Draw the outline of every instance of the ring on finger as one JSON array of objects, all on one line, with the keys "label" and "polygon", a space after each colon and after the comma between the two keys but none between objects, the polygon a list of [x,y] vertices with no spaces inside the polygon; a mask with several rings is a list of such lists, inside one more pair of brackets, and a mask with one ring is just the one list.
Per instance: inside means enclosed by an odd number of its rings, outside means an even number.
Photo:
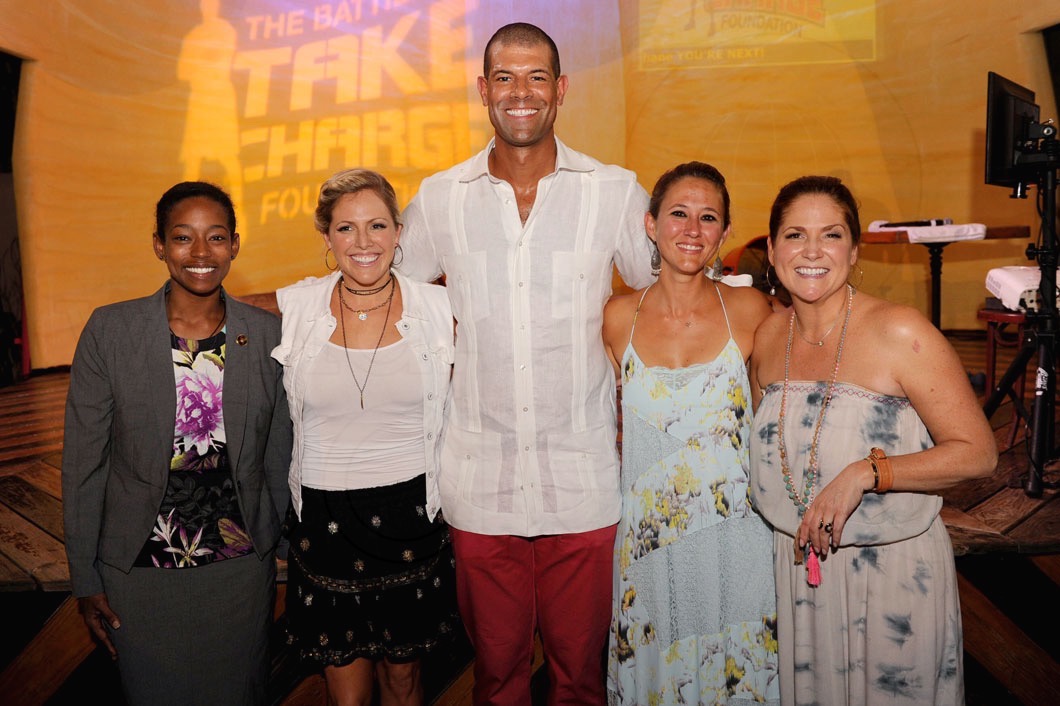
[{"label": "ring on finger", "polygon": [[823,524],[823,529],[826,533],[831,534],[833,529],[833,524],[831,522]]},{"label": "ring on finger", "polygon": [[823,520],[823,518],[819,523],[818,528],[819,530],[824,528],[825,524]]}]

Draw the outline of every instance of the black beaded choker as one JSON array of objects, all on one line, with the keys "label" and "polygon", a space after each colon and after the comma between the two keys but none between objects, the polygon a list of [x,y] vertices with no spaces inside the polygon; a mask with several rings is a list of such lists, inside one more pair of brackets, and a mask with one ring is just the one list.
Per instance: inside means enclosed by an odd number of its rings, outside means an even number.
[{"label": "black beaded choker", "polygon": [[342,286],[347,292],[359,296],[368,296],[376,294],[384,290],[388,286],[390,285],[393,280],[393,274],[384,284],[383,284],[378,287],[370,289],[353,289],[345,285],[344,277],[339,278]]}]

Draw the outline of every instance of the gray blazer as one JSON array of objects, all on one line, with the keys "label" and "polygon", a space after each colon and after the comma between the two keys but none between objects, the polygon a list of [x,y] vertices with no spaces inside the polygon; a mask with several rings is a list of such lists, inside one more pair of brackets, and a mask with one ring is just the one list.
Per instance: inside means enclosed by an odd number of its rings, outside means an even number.
[{"label": "gray blazer", "polygon": [[[176,397],[169,327],[165,306],[166,283],[155,295],[96,308],[81,334],[72,365],[65,420],[62,480],[65,541],[73,592],[78,598],[105,591],[96,564],[98,560],[128,573],[152,530],[167,487],[175,427]],[[292,440],[288,406],[282,380],[282,368],[269,354],[280,341],[280,322],[276,315],[228,298],[223,410],[227,448],[241,511],[258,557],[264,558],[276,547],[289,499],[287,480]]]}]

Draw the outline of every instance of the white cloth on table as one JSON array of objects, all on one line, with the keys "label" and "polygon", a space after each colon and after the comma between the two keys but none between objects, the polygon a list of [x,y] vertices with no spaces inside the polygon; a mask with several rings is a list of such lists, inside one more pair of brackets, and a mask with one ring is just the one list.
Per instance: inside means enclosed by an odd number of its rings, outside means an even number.
[{"label": "white cloth on table", "polygon": [[968,240],[980,240],[985,238],[986,232],[986,225],[977,223],[906,227],[900,226],[886,226],[887,221],[880,220],[871,222],[869,226],[869,232],[899,231],[906,232],[911,243],[932,243],[939,242],[944,243]]},{"label": "white cloth on table", "polygon": [[753,286],[753,276],[750,274],[732,274],[732,275],[723,275],[720,280],[721,282],[733,287]]}]

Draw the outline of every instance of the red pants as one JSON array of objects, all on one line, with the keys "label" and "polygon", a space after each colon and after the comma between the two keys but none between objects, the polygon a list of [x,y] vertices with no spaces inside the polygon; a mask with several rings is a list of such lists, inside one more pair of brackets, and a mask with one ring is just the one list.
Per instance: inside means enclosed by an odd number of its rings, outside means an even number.
[{"label": "red pants", "polygon": [[535,628],[539,630],[548,668],[550,706],[565,704],[598,706],[605,703],[604,654],[610,620],[615,526],[583,533],[530,537],[481,535],[450,528],[456,563],[459,610],[475,651],[473,704],[477,705],[530,706],[530,683]]}]

